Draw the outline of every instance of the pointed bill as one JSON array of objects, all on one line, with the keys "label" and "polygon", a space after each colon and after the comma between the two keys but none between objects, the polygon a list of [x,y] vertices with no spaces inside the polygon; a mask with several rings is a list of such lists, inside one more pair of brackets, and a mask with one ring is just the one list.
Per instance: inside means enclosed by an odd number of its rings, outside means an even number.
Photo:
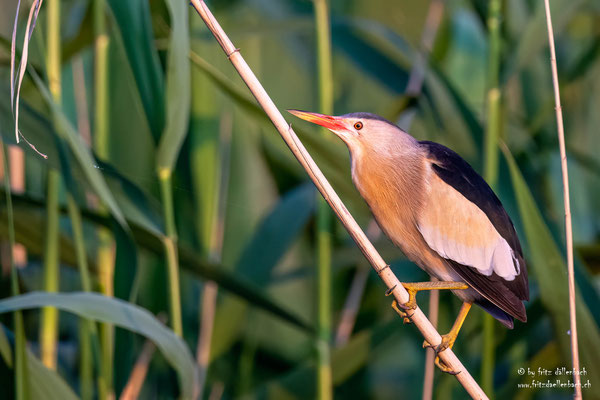
[{"label": "pointed bill", "polygon": [[333,131],[337,131],[345,129],[343,122],[340,118],[332,116],[311,112],[303,111],[299,110],[289,109],[287,111],[296,116],[307,121],[311,122],[324,127]]}]

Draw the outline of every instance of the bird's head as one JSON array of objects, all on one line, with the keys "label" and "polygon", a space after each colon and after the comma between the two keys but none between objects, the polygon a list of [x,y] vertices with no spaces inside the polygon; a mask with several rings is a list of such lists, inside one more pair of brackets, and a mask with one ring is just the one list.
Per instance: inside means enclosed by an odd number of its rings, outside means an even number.
[{"label": "bird's head", "polygon": [[417,141],[394,124],[377,115],[363,112],[347,114],[339,116],[333,116],[297,110],[287,110],[292,114],[302,119],[322,126],[330,130],[344,141],[354,157],[363,154],[389,156],[393,157],[408,154],[418,145]]}]

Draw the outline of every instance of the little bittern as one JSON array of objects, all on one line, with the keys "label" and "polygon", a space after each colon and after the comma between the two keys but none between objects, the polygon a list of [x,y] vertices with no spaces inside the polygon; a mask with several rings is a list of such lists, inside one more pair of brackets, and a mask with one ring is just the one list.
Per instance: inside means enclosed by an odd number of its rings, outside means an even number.
[{"label": "little bittern", "polygon": [[[452,347],[472,303],[477,304],[508,328],[513,329],[513,318],[526,322],[526,312],[523,301],[529,300],[527,271],[519,240],[511,220],[496,195],[480,175],[458,154],[444,146],[430,141],[418,141],[395,125],[381,117],[368,113],[355,113],[338,116],[331,116],[296,110],[289,110],[293,115],[327,128],[343,140],[350,151],[352,180],[369,207],[382,230],[405,255],[439,282],[402,283],[411,296],[406,304],[392,306],[405,318],[410,318],[409,310],[416,308],[415,295],[420,290],[449,289],[464,302],[450,333],[442,336],[442,343],[436,347],[436,353]],[[452,373],[437,357],[435,362],[442,370]]]}]

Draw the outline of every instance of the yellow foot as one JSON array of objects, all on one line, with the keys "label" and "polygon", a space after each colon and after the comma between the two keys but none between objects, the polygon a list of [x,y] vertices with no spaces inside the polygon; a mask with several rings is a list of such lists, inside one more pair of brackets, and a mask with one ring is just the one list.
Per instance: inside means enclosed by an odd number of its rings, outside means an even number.
[{"label": "yellow foot", "polygon": [[451,333],[447,333],[449,334],[442,335],[442,340],[439,345],[435,346],[430,344],[425,340],[423,343],[423,348],[432,348],[437,352],[435,353],[439,353],[449,348],[452,348],[457,336],[458,335]]},{"label": "yellow foot", "polygon": [[452,333],[448,333],[450,334],[442,335],[442,340],[440,344],[436,346],[432,345],[425,340],[423,343],[423,348],[432,348],[434,351],[436,356],[435,361],[435,365],[443,372],[453,375],[457,375],[461,371],[455,371],[444,363],[440,358],[438,354],[445,350],[452,347],[456,339],[457,335]]},{"label": "yellow foot", "polygon": [[460,371],[457,372],[453,370],[442,361],[441,361],[438,354],[445,350],[453,347],[461,327],[471,307],[471,302],[464,302],[460,309],[459,314],[452,327],[449,333],[441,337],[442,339],[439,345],[434,346],[424,340],[423,347],[428,347],[433,349],[436,355],[435,364],[439,367],[441,371],[454,375],[457,375]]},{"label": "yellow foot", "polygon": [[403,319],[403,324],[408,324],[412,323],[412,322],[411,318],[413,314],[411,312],[410,314],[406,311],[400,308],[396,300],[394,300],[391,306]]},{"label": "yellow foot", "polygon": [[441,360],[439,356],[436,356],[435,363],[435,364],[441,371],[449,374],[454,376],[458,375],[461,371],[456,371],[449,367]]},{"label": "yellow foot", "polygon": [[[411,286],[414,284],[408,283],[401,283],[407,291],[409,295],[409,299],[406,303],[400,304],[394,300],[392,307],[400,314],[406,314],[401,311],[397,309],[399,307],[406,311],[413,310],[417,308],[416,297],[416,293],[419,291]],[[385,294],[387,296],[391,295],[395,286],[392,288],[387,290]]]},{"label": "yellow foot", "polygon": [[[403,318],[405,323],[409,323],[412,314],[409,315],[408,312],[417,308],[416,296],[417,292],[424,290],[439,290],[443,289],[456,290],[467,289],[469,286],[462,282],[431,281],[429,282],[415,282],[401,283],[408,293],[409,295],[409,299],[405,304],[400,304],[395,301],[393,302],[392,306],[397,313]],[[386,291],[386,296],[391,295],[395,287],[395,286]]]}]

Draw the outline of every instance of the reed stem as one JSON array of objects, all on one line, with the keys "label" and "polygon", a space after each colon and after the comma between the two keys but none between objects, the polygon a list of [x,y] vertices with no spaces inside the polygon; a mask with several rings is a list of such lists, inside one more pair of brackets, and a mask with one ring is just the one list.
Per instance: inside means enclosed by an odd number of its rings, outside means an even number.
[{"label": "reed stem", "polygon": [[94,395],[93,376],[94,373],[93,368],[93,359],[92,350],[91,333],[89,329],[89,320],[84,319],[79,321],[79,349],[80,355],[79,354],[80,365],[79,369],[80,389],[80,395],[82,400],[92,400]]},{"label": "reed stem", "polygon": [[[44,248],[44,290],[51,292],[57,292],[59,288],[59,204],[60,176],[59,172],[49,168],[47,176],[47,218]],[[60,29],[60,0],[49,0],[47,8],[47,74],[50,92],[56,102],[61,104],[61,52]],[[40,345],[41,359],[45,366],[55,370],[57,359],[58,317],[58,309],[46,306],[42,311],[42,320],[40,334]]]},{"label": "reed stem", "polygon": [[[80,352],[81,366],[80,370],[81,382],[81,396],[84,400],[93,398],[93,367],[95,363],[100,374],[97,380],[99,391],[99,398],[106,398],[100,396],[106,396],[106,381],[107,377],[102,373],[104,370],[101,357],[100,342],[95,322],[91,320],[85,319],[80,322]],[[86,292],[92,292],[92,284],[89,269],[81,216],[80,210],[72,194],[68,192],[67,199],[67,207],[72,227],[78,267],[80,275],[82,290]]]},{"label": "reed stem", "polygon": [[81,214],[78,205],[70,192],[67,196],[67,207],[73,231],[73,235],[80,278],[83,291],[89,292],[92,291],[91,279],[89,273],[87,254],[85,247],[85,241],[82,224]]},{"label": "reed stem", "polygon": [[[47,175],[46,223],[44,249],[44,290],[48,292],[59,292],[59,205],[60,175],[58,171],[50,169]],[[41,360],[46,367],[50,369],[55,369],[57,361],[58,317],[58,309],[51,307],[44,307],[42,310],[42,318],[40,336],[40,346]]]},{"label": "reed stem", "polygon": [[[85,240],[83,234],[82,224],[80,211],[72,194],[68,192],[67,199],[67,205],[72,228],[77,260],[79,271],[81,284],[83,291],[91,292],[91,281],[89,274],[85,244]],[[80,322],[80,341],[79,345],[80,351],[80,369],[81,395],[82,399],[89,399],[93,398],[93,361],[91,348],[92,344],[92,327],[93,321],[85,319]]]},{"label": "reed stem", "polygon": [[[499,77],[501,57],[501,30],[502,0],[491,0],[488,5],[488,17],[487,21],[489,38],[488,43],[489,48],[487,82],[486,114],[487,118],[484,146],[484,178],[493,189],[497,185],[499,156],[498,151],[498,141],[502,130],[501,109],[501,90],[499,86]],[[494,331],[495,325],[494,318],[487,313],[483,313],[483,352],[481,370],[481,383],[483,389],[491,399],[494,391],[493,382],[495,359],[495,336]]]},{"label": "reed stem", "polygon": [[563,184],[563,188],[565,220],[565,227],[567,258],[568,279],[569,297],[570,333],[572,358],[572,362],[574,374],[574,399],[578,400],[582,399],[581,385],[580,366],[578,346],[578,338],[576,316],[576,299],[574,269],[573,240],[572,226],[570,206],[569,181],[562,111],[560,96],[560,92],[557,69],[554,39],[549,0],[544,1],[547,24],[548,36],[551,58],[551,65],[554,93],[560,155]]},{"label": "reed stem", "polygon": [[[15,400],[27,400],[30,398],[29,393],[29,378],[26,353],[26,340],[23,317],[21,311],[15,311],[13,315],[15,338],[15,361],[14,368]],[[18,272],[14,260],[12,250],[15,244],[14,217],[13,211],[10,178],[10,172],[8,160],[8,152],[3,140],[0,140],[4,171],[4,180],[5,198],[6,202],[9,244],[11,249],[8,253],[11,271],[11,292],[12,296],[19,296]]]},{"label": "reed stem", "polygon": [[[110,156],[109,148],[110,144],[108,127],[109,123],[108,99],[109,89],[108,73],[109,37],[106,25],[106,0],[93,0],[93,24],[95,40],[94,45],[94,116],[93,143],[95,152],[100,159],[106,161]],[[97,232],[97,238],[98,244],[96,256],[101,294],[111,297],[114,295],[114,252],[112,235],[109,229],[105,227],[98,227]],[[114,327],[107,323],[100,323],[101,368],[98,393],[99,399],[105,399],[113,396]],[[99,212],[106,215],[107,211],[104,205],[100,205]]]},{"label": "reed stem", "polygon": [[170,323],[173,330],[180,338],[183,334],[181,310],[179,269],[177,245],[177,236],[173,203],[172,183],[171,178],[172,170],[164,168],[159,171],[159,178],[163,208],[163,212],[166,226],[166,236],[163,240],[165,250],[168,273],[169,303],[170,311]]},{"label": "reed stem", "polygon": [[[318,399],[325,400],[333,398],[333,393],[331,363],[331,340],[332,334],[331,295],[331,232],[333,220],[330,208],[321,195],[317,192],[317,247],[317,304],[318,312],[317,329],[318,333],[317,340],[317,377]],[[333,111],[333,80],[329,13],[327,0],[315,0],[314,5],[317,42],[317,51],[319,94],[319,108],[321,113],[331,115]],[[324,135],[329,139],[329,134],[324,131]]]},{"label": "reed stem", "polygon": [[[195,140],[194,152],[198,157],[193,157],[194,190],[198,193],[199,209],[203,210],[204,218],[210,219],[202,245],[207,250],[207,258],[213,262],[220,263],[222,258],[226,207],[229,182],[230,159],[232,128],[232,114],[226,111],[221,118],[219,129],[219,135],[216,141],[218,145],[218,165],[212,176],[207,176],[201,167],[206,166],[207,159],[199,157],[206,150],[205,146],[212,148],[213,144]],[[213,281],[207,281],[204,285],[201,302],[200,328],[196,356],[200,374],[199,392],[201,396],[204,392],[210,359],[212,338],[217,305],[218,285]],[[204,203],[200,194],[208,189],[204,184],[207,180],[215,183],[211,186],[215,189],[210,200],[205,198]],[[201,100],[197,105],[197,112],[206,111],[206,105]],[[197,229],[201,232],[204,226],[202,218]],[[201,93],[207,93],[206,86]]]}]

